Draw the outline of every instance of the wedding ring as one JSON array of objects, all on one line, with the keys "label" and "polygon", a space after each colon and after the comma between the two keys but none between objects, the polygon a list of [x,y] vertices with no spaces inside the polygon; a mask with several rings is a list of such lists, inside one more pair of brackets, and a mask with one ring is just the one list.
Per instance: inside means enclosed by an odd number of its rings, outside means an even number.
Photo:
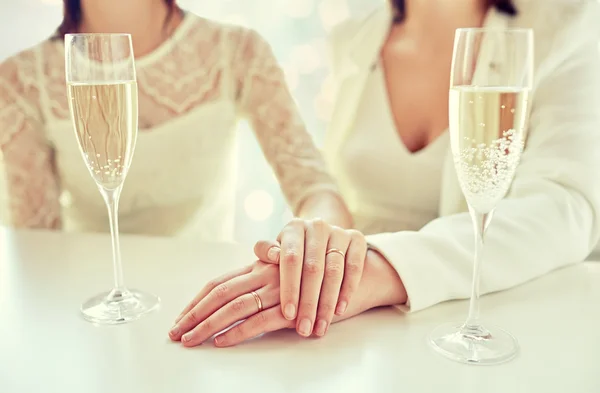
[{"label": "wedding ring", "polygon": [[258,308],[258,312],[261,312],[263,309],[262,302],[258,294],[254,291],[252,291],[251,294],[254,298],[256,302]]},{"label": "wedding ring", "polygon": [[332,248],[328,250],[327,249],[326,256],[332,253],[336,253],[340,255],[345,259],[345,253],[340,250],[335,248]]}]

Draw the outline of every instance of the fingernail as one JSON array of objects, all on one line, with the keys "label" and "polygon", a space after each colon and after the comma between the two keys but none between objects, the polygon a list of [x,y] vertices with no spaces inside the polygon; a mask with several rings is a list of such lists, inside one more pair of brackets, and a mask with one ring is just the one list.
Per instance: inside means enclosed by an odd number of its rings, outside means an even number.
[{"label": "fingernail", "polygon": [[182,341],[184,342],[188,342],[192,339],[192,335],[188,333],[183,336],[182,337]]},{"label": "fingernail", "polygon": [[225,342],[225,338],[222,336],[217,336],[214,341],[215,345],[221,345]]},{"label": "fingernail", "polygon": [[275,246],[272,246],[268,251],[267,256],[269,260],[273,262],[277,262],[279,258],[280,250],[280,248]]},{"label": "fingernail", "polygon": [[316,325],[315,333],[319,336],[324,336],[327,330],[327,322],[324,320],[319,320]]},{"label": "fingernail", "polygon": [[298,330],[301,335],[307,337],[310,335],[312,326],[311,325],[311,321],[308,319],[304,319],[300,322]]},{"label": "fingernail", "polygon": [[287,320],[293,320],[296,316],[296,308],[294,304],[293,304],[290,303],[286,305],[284,309],[284,315]]},{"label": "fingernail", "polygon": [[341,301],[338,305],[336,309],[336,314],[338,315],[342,315],[346,310],[347,306],[347,302],[345,301]]},{"label": "fingernail", "polygon": [[177,336],[179,334],[180,330],[178,325],[175,325],[170,331],[170,335],[173,336]]}]

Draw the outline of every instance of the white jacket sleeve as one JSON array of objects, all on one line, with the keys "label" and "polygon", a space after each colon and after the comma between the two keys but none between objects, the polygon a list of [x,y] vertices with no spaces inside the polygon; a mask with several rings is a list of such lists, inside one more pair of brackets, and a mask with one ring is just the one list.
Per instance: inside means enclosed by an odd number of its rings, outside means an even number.
[{"label": "white jacket sleeve", "polygon": [[[600,66],[597,38],[583,39],[579,36],[557,40],[548,59],[539,59],[541,64],[533,97],[527,145],[508,197],[499,203],[487,233],[483,255],[481,286],[482,294],[506,289],[520,284],[563,266],[584,260],[599,239],[600,190],[600,86]],[[406,311],[417,311],[444,301],[469,297],[472,277],[474,246],[473,227],[468,213],[437,218],[417,232],[402,232],[370,236],[367,241],[385,256],[396,269],[406,288],[409,301],[405,307]],[[566,43],[570,46],[569,50],[560,47]]]}]

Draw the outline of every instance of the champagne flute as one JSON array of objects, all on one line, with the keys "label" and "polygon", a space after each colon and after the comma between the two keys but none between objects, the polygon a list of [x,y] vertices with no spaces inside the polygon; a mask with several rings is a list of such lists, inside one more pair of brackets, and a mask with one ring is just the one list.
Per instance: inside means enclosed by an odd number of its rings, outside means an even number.
[{"label": "champagne flute", "polygon": [[81,311],[86,320],[100,324],[117,324],[132,321],[157,308],[159,304],[159,298],[151,294],[127,288],[124,283],[119,242],[118,215],[118,204],[123,184],[131,163],[138,131],[138,110],[136,77],[131,36],[127,34],[66,34],[65,39],[65,59],[69,106],[77,141],[85,163],[107,206],[112,243],[114,278],[113,290],[95,296],[82,304]]},{"label": "champagne flute", "polygon": [[475,233],[475,250],[472,289],[468,317],[465,323],[444,325],[435,329],[430,338],[430,344],[439,352],[450,359],[465,363],[478,364],[495,364],[510,360],[518,353],[518,342],[511,334],[499,328],[481,325],[479,313],[479,287],[484,239],[496,205],[504,198],[510,187],[520,160],[526,138],[526,128],[529,111],[529,99],[533,81],[533,33],[531,29],[500,29],[468,28],[457,30],[455,36],[449,102],[449,132],[457,177],[468,205]]}]

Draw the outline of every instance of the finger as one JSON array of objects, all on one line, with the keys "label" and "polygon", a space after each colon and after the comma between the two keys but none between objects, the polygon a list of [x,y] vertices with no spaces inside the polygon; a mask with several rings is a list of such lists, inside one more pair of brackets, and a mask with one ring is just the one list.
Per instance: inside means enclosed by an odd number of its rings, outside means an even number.
[{"label": "finger", "polygon": [[281,233],[279,241],[281,245],[280,262],[280,269],[281,307],[283,315],[289,320],[294,320],[297,314],[300,290],[304,252],[305,232],[304,222],[296,218],[286,226]]},{"label": "finger", "polygon": [[358,286],[362,277],[363,270],[367,251],[367,245],[364,236],[358,231],[350,230],[350,244],[346,255],[344,276],[338,302],[335,313],[340,316],[344,314],[350,301]]},{"label": "finger", "polygon": [[217,285],[188,312],[181,319],[171,330],[169,334],[172,340],[179,341],[183,335],[195,327],[224,305],[241,295],[254,291],[262,286],[261,280],[257,276],[250,274],[236,277],[224,283]]},{"label": "finger", "polygon": [[260,241],[256,243],[254,248],[254,252],[258,259],[262,261],[275,264],[279,264],[280,248],[279,242],[273,241]]},{"label": "finger", "polygon": [[245,267],[226,274],[208,283],[204,287],[184,309],[175,320],[175,324],[177,324],[185,314],[186,314],[202,299],[211,291],[217,286],[238,276],[249,273],[252,269],[252,264]]},{"label": "finger", "polygon": [[251,292],[238,297],[225,305],[195,327],[194,329],[182,336],[182,342],[185,347],[192,347],[202,343],[214,335],[226,329],[235,323],[260,312],[265,308],[269,308],[278,304],[279,300],[279,291],[276,289],[266,289],[264,287],[255,291],[260,300],[261,306],[259,310],[259,305],[257,300]]},{"label": "finger", "polygon": [[330,232],[330,226],[323,221],[318,219],[309,222],[306,229],[304,259],[302,271],[300,298],[297,321],[297,332],[304,337],[309,337],[312,333],[317,311],[323,278],[325,262],[325,254]]},{"label": "finger", "polygon": [[273,307],[256,314],[222,334],[217,336],[214,341],[215,345],[219,347],[228,347],[236,345],[244,341],[258,336],[262,334],[287,328],[292,328],[294,325],[294,321],[289,321],[283,316],[279,307]]},{"label": "finger", "polygon": [[[345,266],[345,255],[350,243],[350,236],[345,230],[336,227],[332,230],[327,247],[328,253],[325,257],[325,267],[318,307],[314,333],[320,337],[325,335],[332,321],[338,301],[340,290],[344,276]],[[328,252],[331,250],[339,250],[339,252]]]}]

